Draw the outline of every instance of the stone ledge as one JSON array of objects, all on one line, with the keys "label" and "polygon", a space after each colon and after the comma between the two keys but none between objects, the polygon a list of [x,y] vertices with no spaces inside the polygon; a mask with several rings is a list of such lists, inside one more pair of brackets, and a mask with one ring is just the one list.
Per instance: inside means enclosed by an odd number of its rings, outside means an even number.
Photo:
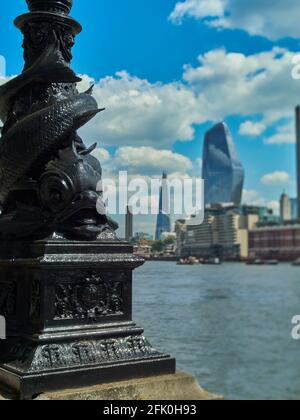
[{"label": "stone ledge", "polygon": [[203,400],[222,400],[223,398],[219,396],[211,394],[201,388],[193,376],[179,371],[176,375],[169,375],[119,382],[87,388],[71,390],[67,390],[62,392],[50,393],[44,394],[37,398],[39,400],[100,400],[120,401],[133,400],[137,401],[142,400],[170,400],[177,401],[192,400],[196,401]]},{"label": "stone ledge", "polygon": [[[196,380],[192,375],[182,372],[176,373],[178,374],[153,377],[113,383],[85,388],[42,394],[35,400],[65,400],[69,401],[76,400],[113,401],[139,401],[160,400],[183,401],[187,400],[198,401],[205,400],[203,401],[224,400],[221,396],[212,394],[202,389]],[[0,391],[0,400],[11,400],[13,397],[5,393]]]}]

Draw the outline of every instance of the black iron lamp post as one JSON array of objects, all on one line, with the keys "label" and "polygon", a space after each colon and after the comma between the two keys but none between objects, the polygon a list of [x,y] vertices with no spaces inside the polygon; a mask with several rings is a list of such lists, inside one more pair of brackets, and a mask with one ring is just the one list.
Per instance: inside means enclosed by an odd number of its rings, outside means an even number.
[{"label": "black iron lamp post", "polygon": [[17,18],[15,23],[24,35],[24,56],[25,64],[23,73],[0,88],[0,116],[4,125],[0,146],[0,313],[7,320],[7,340],[0,342],[0,386],[9,389],[19,398],[26,399],[46,391],[85,386],[154,375],[175,373],[175,359],[152,348],[142,331],[132,320],[132,274],[134,269],[143,264],[143,260],[135,257],[131,246],[118,240],[115,233],[117,226],[107,215],[98,213],[97,208],[101,195],[97,187],[102,176],[101,165],[91,153],[93,147],[88,149],[76,131],[100,112],[91,90],[79,94],[76,83],[80,80],[70,68],[75,37],[81,30],[81,25],[69,16],[73,0],[27,0],[30,12]]}]

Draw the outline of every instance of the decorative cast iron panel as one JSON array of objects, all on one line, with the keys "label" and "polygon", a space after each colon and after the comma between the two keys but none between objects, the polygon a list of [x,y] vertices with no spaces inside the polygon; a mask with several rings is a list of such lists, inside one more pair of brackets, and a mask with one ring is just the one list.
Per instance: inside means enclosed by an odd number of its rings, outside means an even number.
[{"label": "decorative cast iron panel", "polygon": [[101,316],[118,315],[124,315],[124,303],[123,282],[113,282],[104,280],[99,276],[93,275],[82,280],[78,283],[71,282],[57,285],[55,295],[55,320],[94,319]]},{"label": "decorative cast iron panel", "polygon": [[[62,368],[74,368],[82,366],[98,365],[153,357],[157,357],[160,353],[154,349],[144,336],[131,336],[123,338],[81,341],[68,343],[44,345],[36,348],[32,347],[16,346],[11,353],[14,359],[14,367],[29,373],[39,372]],[[9,367],[9,363],[5,366]]]}]

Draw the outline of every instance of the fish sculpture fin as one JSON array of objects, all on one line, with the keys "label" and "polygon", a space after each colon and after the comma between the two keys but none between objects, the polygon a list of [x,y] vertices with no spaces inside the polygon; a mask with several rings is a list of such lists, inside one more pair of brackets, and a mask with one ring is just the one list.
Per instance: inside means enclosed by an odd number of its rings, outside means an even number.
[{"label": "fish sculpture fin", "polygon": [[77,76],[72,69],[68,67],[64,64],[54,61],[48,63],[44,66],[36,70],[37,72],[36,76],[32,76],[34,81],[46,83],[76,83],[81,81],[82,79]]},{"label": "fish sculpture fin", "polygon": [[106,109],[104,108],[100,109],[91,110],[87,111],[80,115],[75,121],[75,128],[78,129],[80,128],[88,122],[93,118],[99,113],[104,111]]},{"label": "fish sculpture fin", "polygon": [[50,83],[76,83],[81,81],[82,79],[76,76],[72,69],[65,64],[63,60],[60,52],[57,38],[54,33],[52,41],[48,48],[44,52],[35,62],[31,67],[26,70],[21,74],[0,87],[0,118],[5,123],[7,118],[7,114],[10,104],[11,98],[15,97],[21,89],[33,82]]},{"label": "fish sculpture fin", "polygon": [[105,108],[101,108],[103,109],[98,109],[87,111],[85,112],[83,117],[89,119],[90,119],[97,115],[97,114],[102,112],[105,111]]},{"label": "fish sculpture fin", "polygon": [[87,149],[83,150],[79,153],[81,156],[85,156],[91,154],[97,147],[97,143],[94,144],[90,147]]},{"label": "fish sculpture fin", "polygon": [[76,83],[81,81],[81,78],[77,77],[73,70],[65,64],[62,58],[57,39],[55,39],[45,53],[41,55],[41,56],[28,71],[28,75],[31,81],[41,82],[58,83]]},{"label": "fish sculpture fin", "polygon": [[84,93],[88,95],[92,95],[93,94],[93,90],[95,85],[93,84],[92,84],[89,89],[85,92]]},{"label": "fish sculpture fin", "polygon": [[84,119],[87,119],[88,121],[97,115],[97,114],[102,112],[105,111],[105,108],[100,108],[102,109],[97,109],[85,112],[84,115]]}]

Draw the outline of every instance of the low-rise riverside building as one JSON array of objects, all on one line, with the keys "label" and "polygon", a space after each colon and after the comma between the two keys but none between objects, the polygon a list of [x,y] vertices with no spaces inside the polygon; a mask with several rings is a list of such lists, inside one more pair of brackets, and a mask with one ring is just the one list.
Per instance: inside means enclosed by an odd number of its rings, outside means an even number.
[{"label": "low-rise riverside building", "polygon": [[267,260],[275,259],[281,261],[293,261],[300,257],[300,224],[294,224],[271,226],[267,226],[254,229],[249,232],[249,254],[250,258],[257,258]]},{"label": "low-rise riverside building", "polygon": [[258,217],[251,215],[241,215],[233,204],[217,204],[206,207],[204,222],[200,225],[187,224],[184,244],[182,248],[182,257],[192,256],[204,258],[218,257],[225,260],[235,260],[246,259],[248,256],[248,236],[249,226],[254,227],[258,220]]},{"label": "low-rise riverside building", "polygon": [[185,241],[186,231],[187,226],[186,221],[185,219],[178,219],[175,223],[176,243],[176,255],[181,257],[183,249]]}]

